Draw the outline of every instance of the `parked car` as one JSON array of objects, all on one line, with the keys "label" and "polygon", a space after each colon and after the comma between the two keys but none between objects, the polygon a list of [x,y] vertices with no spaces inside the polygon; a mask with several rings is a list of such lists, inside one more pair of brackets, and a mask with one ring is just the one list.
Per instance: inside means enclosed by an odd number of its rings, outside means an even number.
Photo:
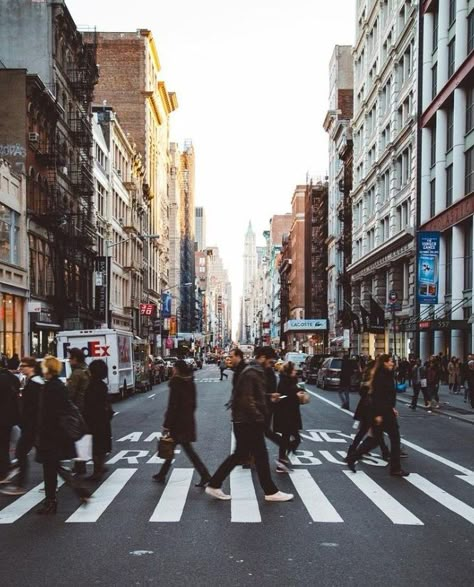
[{"label": "parked car", "polygon": [[324,361],[329,356],[325,355],[312,355],[307,357],[302,367],[302,380],[308,383],[317,382],[317,378],[318,372],[322,365]]},{"label": "parked car", "polygon": [[194,358],[190,357],[184,359],[186,363],[192,367],[193,371],[196,371],[198,368],[197,364]]},{"label": "parked car", "polygon": [[342,364],[342,358],[330,357],[324,360],[317,374],[317,385],[323,389],[338,389],[340,386],[340,379]]},{"label": "parked car", "polygon": [[285,363],[290,362],[294,363],[297,373],[298,377],[302,377],[302,368],[305,361],[308,356],[306,353],[292,352],[288,352],[285,356]]}]

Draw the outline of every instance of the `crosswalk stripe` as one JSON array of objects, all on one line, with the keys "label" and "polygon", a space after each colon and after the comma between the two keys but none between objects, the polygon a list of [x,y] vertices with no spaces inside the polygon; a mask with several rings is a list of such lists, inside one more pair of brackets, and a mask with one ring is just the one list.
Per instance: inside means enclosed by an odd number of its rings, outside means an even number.
[{"label": "crosswalk stripe", "polygon": [[471,475],[456,475],[456,477],[474,486],[474,474],[469,474]]},{"label": "crosswalk stripe", "polygon": [[343,520],[330,502],[321,490],[311,475],[307,470],[292,470],[289,475],[298,493],[313,521],[317,522],[336,523],[343,522]]},{"label": "crosswalk stripe", "polygon": [[68,523],[85,523],[96,522],[134,474],[137,469],[116,469],[99,487],[93,494],[89,503],[81,505],[66,521]]},{"label": "crosswalk stripe", "polygon": [[344,469],[343,473],[395,524],[404,525],[424,525],[422,521],[415,516],[366,474],[360,471],[354,473]]},{"label": "crosswalk stripe", "polygon": [[[45,498],[45,492],[40,490],[44,489],[44,484],[42,483],[31,490],[0,511],[0,524],[11,524],[15,522],[33,508],[42,502]],[[59,478],[58,481],[58,488],[64,484],[63,480]]]},{"label": "crosswalk stripe", "polygon": [[457,514],[473,524],[474,524],[474,508],[466,504],[457,498],[437,486],[418,474],[412,473],[407,477],[405,479],[430,497],[451,511]]},{"label": "crosswalk stripe", "polygon": [[172,473],[159,501],[150,519],[150,522],[180,522],[193,476],[194,469],[188,468],[174,468]]},{"label": "crosswalk stripe", "polygon": [[232,500],[231,503],[231,521],[243,523],[257,523],[261,522],[261,517],[251,473],[251,469],[244,469],[240,466],[234,469],[230,476],[230,484]]}]

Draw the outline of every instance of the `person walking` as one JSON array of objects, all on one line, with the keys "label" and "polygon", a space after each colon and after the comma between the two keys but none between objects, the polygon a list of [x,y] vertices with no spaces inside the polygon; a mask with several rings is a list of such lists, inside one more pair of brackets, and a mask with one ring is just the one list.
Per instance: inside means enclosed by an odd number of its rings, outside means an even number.
[{"label": "person walking", "polygon": [[20,389],[20,383],[18,378],[15,374],[17,369],[16,362],[12,359],[8,359],[7,363],[5,368],[0,369],[0,484],[7,484],[17,472],[10,470],[10,444],[12,431],[13,427],[20,423],[20,417],[18,405],[18,397]]},{"label": "person walking", "polygon": [[293,495],[279,491],[272,479],[270,469],[268,454],[265,443],[266,397],[266,389],[265,368],[270,367],[275,361],[275,351],[270,347],[259,347],[255,352],[255,359],[241,372],[232,400],[232,416],[236,446],[235,450],[219,467],[210,480],[205,492],[218,499],[228,500],[232,497],[224,493],[221,488],[224,481],[234,468],[251,454],[255,460],[255,464],[260,483],[264,492],[266,501],[288,501],[293,499]]},{"label": "person walking", "polygon": [[440,371],[437,365],[436,360],[432,357],[428,363],[426,370],[427,388],[427,392],[430,404],[426,407],[431,407],[431,409],[439,408],[439,396],[438,392],[440,380]]},{"label": "person walking", "polygon": [[396,391],[393,371],[394,367],[394,361],[390,355],[382,354],[377,359],[374,367],[369,385],[369,391],[371,395],[373,410],[372,431],[374,436],[368,436],[357,449],[354,453],[347,456],[347,464],[352,471],[356,473],[355,464],[364,454],[369,452],[379,444],[384,431],[390,436],[390,472],[391,476],[404,477],[410,475],[401,468],[400,457],[400,433],[397,419],[398,413],[395,408],[396,402]]},{"label": "person walking", "polygon": [[43,515],[55,514],[57,510],[57,479],[58,475],[70,486],[82,502],[86,503],[90,497],[90,492],[79,484],[68,469],[64,467],[61,461],[75,458],[76,452],[74,443],[65,430],[62,416],[67,412],[69,399],[67,389],[58,377],[63,368],[60,360],[52,356],[47,356],[43,361],[42,366],[45,383],[40,395],[37,434],[35,442],[37,462],[42,463],[45,487],[45,499],[36,513]]},{"label": "person walking", "polygon": [[449,394],[457,394],[458,390],[459,370],[458,362],[456,357],[452,357],[448,365],[448,376]]},{"label": "person walking", "polygon": [[111,420],[113,413],[109,400],[108,393],[108,387],[104,380],[107,378],[108,372],[107,364],[102,360],[93,360],[89,366],[90,377],[84,400],[84,418],[89,432],[92,436],[92,452],[94,469],[92,474],[86,480],[97,481],[101,480],[106,471],[105,464],[106,455],[112,451],[112,441]]},{"label": "person walking", "polygon": [[474,408],[474,361],[472,358],[468,363],[468,368],[466,376],[466,382],[465,384],[468,391],[469,399],[471,407]]},{"label": "person walking", "polygon": [[353,362],[348,355],[345,355],[342,360],[340,378],[339,397],[341,401],[341,405],[342,409],[350,409],[350,394],[351,379],[354,371],[354,367]]},{"label": "person walking", "polygon": [[27,493],[25,488],[28,472],[28,455],[34,445],[38,416],[39,399],[44,381],[40,375],[40,367],[37,361],[31,357],[24,357],[20,363],[20,370],[25,379],[24,387],[21,394],[20,411],[20,419],[21,435],[17,443],[16,450],[16,456],[18,463],[18,474],[15,484],[8,485],[0,490],[3,494],[15,496]]},{"label": "person walking", "polygon": [[224,357],[222,357],[219,362],[220,377],[220,381],[223,381],[224,376],[227,380],[228,379],[228,375],[225,372],[225,371],[227,367],[226,362]]},{"label": "person walking", "polygon": [[[169,381],[169,400],[163,426],[163,434],[169,434],[176,444],[180,445],[201,477],[200,481],[196,486],[203,487],[207,484],[211,477],[207,469],[193,448],[192,443],[196,441],[196,434],[195,411],[197,406],[195,385],[192,368],[182,360],[177,360],[174,365],[174,372],[172,377]],[[165,483],[167,474],[172,464],[171,459],[164,462],[159,472],[152,477],[157,483]]]},{"label": "person walking", "polygon": [[302,422],[300,410],[300,403],[298,395],[299,389],[297,372],[294,363],[289,362],[283,366],[280,374],[280,378],[277,391],[278,395],[278,400],[274,403],[273,418],[273,432],[281,434],[281,441],[279,449],[279,456],[276,462],[277,467],[276,472],[281,473],[288,473],[291,468],[291,464],[288,458],[288,451],[295,451],[301,442],[299,432],[302,428]]},{"label": "person walking", "polygon": [[425,405],[429,405],[430,401],[428,392],[426,370],[422,363],[420,359],[417,359],[414,366],[412,370],[412,374],[413,394],[412,401],[409,407],[413,410],[417,409],[418,398],[421,390],[423,394]]},{"label": "person walking", "polygon": [[[78,348],[72,348],[69,352],[69,359],[72,372],[67,384],[67,388],[71,401],[77,406],[83,417],[85,416],[84,410],[85,408],[85,396],[89,385],[90,377],[90,373],[85,361],[85,356],[82,350]],[[77,458],[74,462],[73,472],[77,475],[81,475],[86,473],[86,461]]]}]

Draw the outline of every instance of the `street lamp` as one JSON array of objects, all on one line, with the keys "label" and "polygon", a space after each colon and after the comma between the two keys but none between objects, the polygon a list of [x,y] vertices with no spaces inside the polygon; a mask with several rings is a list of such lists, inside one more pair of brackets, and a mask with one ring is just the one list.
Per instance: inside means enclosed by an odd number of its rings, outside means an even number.
[{"label": "street lamp", "polygon": [[[105,242],[105,255],[106,259],[105,266],[105,315],[107,328],[110,328],[109,305],[109,252],[112,248],[136,238],[135,236],[131,236],[127,238],[114,243],[107,239]],[[147,235],[145,234],[141,236],[144,239],[151,240],[160,238],[160,235],[156,234]]]}]

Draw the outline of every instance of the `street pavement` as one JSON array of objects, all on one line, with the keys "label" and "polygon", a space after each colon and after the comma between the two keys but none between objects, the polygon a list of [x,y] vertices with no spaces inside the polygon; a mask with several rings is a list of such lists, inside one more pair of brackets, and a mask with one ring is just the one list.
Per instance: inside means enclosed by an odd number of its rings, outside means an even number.
[{"label": "street pavement", "polygon": [[[474,567],[474,461],[472,424],[460,420],[438,417],[421,410],[413,412],[400,403],[400,424],[404,448],[409,455],[402,464],[413,474],[404,479],[389,477],[387,465],[376,453],[352,474],[342,461],[354,426],[351,412],[340,408],[337,393],[308,386],[312,402],[303,407],[303,441],[293,460],[293,474],[273,474],[280,489],[296,494],[293,503],[266,503],[254,471],[238,467],[223,487],[234,495],[231,502],[215,501],[194,485],[199,478],[178,446],[174,468],[165,487],[150,480],[160,465],[155,451],[167,400],[167,385],[163,385],[114,405],[118,413],[113,421],[114,446],[108,461],[109,472],[102,483],[90,486],[95,492],[90,504],[82,507],[68,488],[60,488],[58,514],[45,518],[34,513],[35,504],[42,500],[40,467],[32,465],[31,490],[19,499],[0,495],[0,539],[2,546],[0,581],[1,586],[134,586],[157,585],[182,586],[391,586],[471,584]],[[195,374],[198,387],[198,440],[196,450],[212,472],[228,454],[232,443],[229,413],[224,406],[230,396],[230,381],[220,382],[216,366],[206,366]],[[273,470],[276,447],[269,444]],[[350,395],[354,409],[358,394]]]}]

